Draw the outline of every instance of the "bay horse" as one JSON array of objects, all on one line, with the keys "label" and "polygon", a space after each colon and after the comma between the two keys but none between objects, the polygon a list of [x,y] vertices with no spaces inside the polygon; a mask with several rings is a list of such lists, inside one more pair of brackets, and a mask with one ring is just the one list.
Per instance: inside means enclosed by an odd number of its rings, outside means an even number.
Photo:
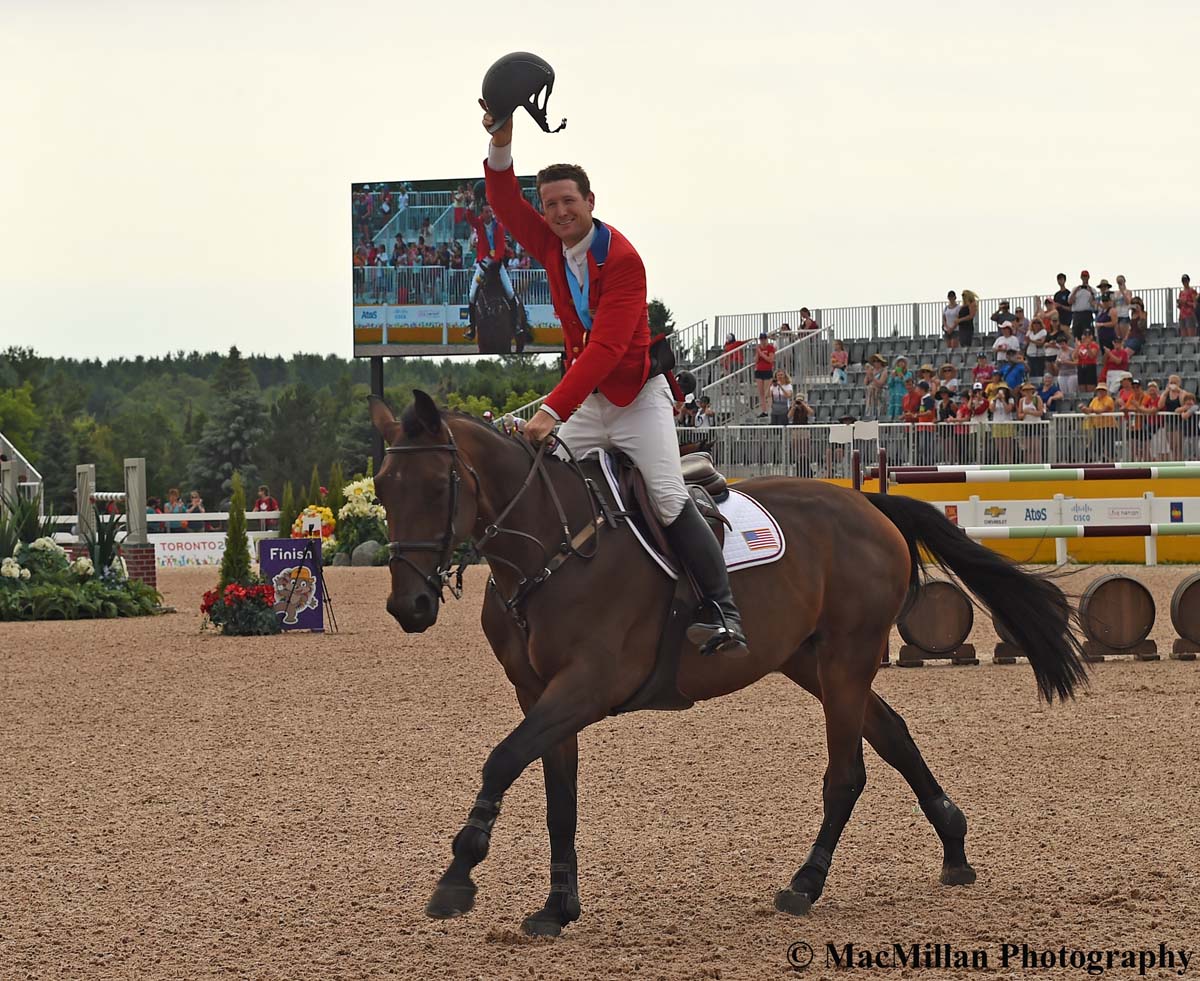
[{"label": "bay horse", "polygon": [[[371,419],[388,447],[374,486],[387,515],[391,587],[386,607],[406,632],[423,632],[435,624],[455,549],[470,538],[492,569],[481,618],[485,634],[515,691],[525,719],[495,746],[484,764],[479,795],[452,844],[453,858],[426,905],[427,916],[444,919],[469,912],[477,891],[469,872],[485,858],[504,793],[534,760],[542,759],[551,854],[549,894],[543,907],[523,920],[524,932],[553,937],[580,915],[576,851],[577,734],[629,700],[652,670],[675,585],[636,542],[630,529],[600,520],[579,468],[460,412],[443,412],[420,391],[399,421],[383,401],[371,398]],[[778,562],[734,572],[731,580],[750,644],[748,658],[703,657],[687,644],[678,666],[677,689],[692,701],[726,696],[778,671],[821,700],[825,718],[828,761],[823,780],[823,819],[811,849],[789,884],[776,894],[775,906],[784,913],[805,914],[822,893],[837,842],[866,783],[862,739],[906,779],[943,846],[942,884],[969,884],[977,878],[965,854],[966,819],[932,775],[903,720],[871,687],[893,626],[918,583],[925,554],[967,586],[1028,655],[1041,697],[1066,699],[1086,679],[1079,641],[1070,628],[1075,612],[1058,586],[969,539],[933,506],[913,499],[869,494],[797,477],[762,477],[739,482],[736,487],[772,512],[790,545]]]},{"label": "bay horse", "polygon": [[482,354],[509,354],[514,353],[523,353],[527,341],[525,308],[518,297],[510,301],[506,295],[499,274],[500,266],[496,263],[491,263],[487,266],[473,302],[478,350]]}]

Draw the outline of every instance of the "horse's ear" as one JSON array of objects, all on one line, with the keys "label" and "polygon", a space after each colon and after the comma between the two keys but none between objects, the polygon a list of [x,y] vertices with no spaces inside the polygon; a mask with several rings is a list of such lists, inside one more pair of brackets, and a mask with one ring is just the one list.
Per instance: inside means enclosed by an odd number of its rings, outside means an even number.
[{"label": "horse's ear", "polygon": [[442,418],[441,413],[433,399],[426,393],[420,390],[413,390],[414,398],[413,409],[419,423],[429,432],[435,435],[439,433],[441,429]]},{"label": "horse's ear", "polygon": [[373,394],[368,397],[371,420],[376,430],[387,440],[396,424],[394,413],[384,400]]}]

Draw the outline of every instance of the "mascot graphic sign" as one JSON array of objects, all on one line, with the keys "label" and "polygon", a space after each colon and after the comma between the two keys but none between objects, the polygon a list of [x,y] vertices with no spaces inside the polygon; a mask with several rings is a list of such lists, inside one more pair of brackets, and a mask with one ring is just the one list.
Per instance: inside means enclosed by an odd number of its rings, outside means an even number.
[{"label": "mascot graphic sign", "polygon": [[260,544],[260,569],[264,580],[273,586],[276,600],[274,608],[283,630],[305,630],[319,632],[324,631],[323,604],[323,578],[321,574],[321,539],[264,539]]}]

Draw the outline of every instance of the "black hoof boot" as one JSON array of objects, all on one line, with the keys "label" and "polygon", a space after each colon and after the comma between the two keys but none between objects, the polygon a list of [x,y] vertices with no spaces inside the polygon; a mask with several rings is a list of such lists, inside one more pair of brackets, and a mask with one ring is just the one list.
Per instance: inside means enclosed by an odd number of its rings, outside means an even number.
[{"label": "black hoof boot", "polygon": [[579,919],[580,913],[579,899],[575,898],[559,903],[559,896],[551,896],[544,908],[526,918],[521,925],[522,932],[529,936],[558,937],[566,925]]},{"label": "black hoof boot", "polygon": [[803,864],[791,881],[788,887],[778,892],[775,898],[775,908],[782,912],[797,916],[806,915],[822,893],[832,858],[829,852],[818,846],[814,846]]},{"label": "black hoof boot", "polygon": [[947,886],[968,885],[975,883],[977,878],[975,870],[969,863],[958,865],[944,864],[941,872],[940,883]]},{"label": "black hoof boot", "polygon": [[804,916],[810,912],[814,898],[805,893],[794,891],[790,888],[785,888],[776,893],[774,904],[776,909],[781,912],[796,916]]},{"label": "black hoof boot", "polygon": [[563,927],[579,919],[581,910],[578,892],[577,870],[572,863],[555,863],[551,865],[551,889],[544,907],[524,920],[520,929],[527,935],[533,936],[556,937],[560,935]]},{"label": "black hoof boot", "polygon": [[473,908],[477,889],[474,883],[468,878],[466,882],[439,883],[427,904],[425,911],[427,916],[434,919],[447,919],[465,915]]}]

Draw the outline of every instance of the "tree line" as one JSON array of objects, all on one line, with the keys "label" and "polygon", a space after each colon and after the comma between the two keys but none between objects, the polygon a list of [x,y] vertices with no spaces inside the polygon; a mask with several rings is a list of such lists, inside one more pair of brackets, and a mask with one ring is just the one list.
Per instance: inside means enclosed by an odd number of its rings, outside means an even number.
[{"label": "tree line", "polygon": [[[94,462],[98,489],[121,489],[125,457],[145,457],[148,495],[163,498],[170,487],[199,490],[207,509],[224,509],[230,497],[232,473],[239,471],[251,495],[258,483],[267,483],[278,499],[285,483],[307,488],[313,468],[326,475],[336,467],[347,475],[366,472],[372,434],[367,405],[369,363],[365,360],[300,354],[289,357],[243,356],[235,346],[226,353],[179,352],[162,357],[102,360],[41,357],[29,348],[12,347],[0,354],[0,431],[43,474],[46,510],[74,513],[75,465]],[[536,357],[514,356],[495,361],[457,362],[452,360],[392,359],[385,362],[385,396],[398,411],[410,404],[414,387],[428,392],[443,405],[476,413],[509,411],[549,391],[560,376],[557,365],[543,365]]]}]

